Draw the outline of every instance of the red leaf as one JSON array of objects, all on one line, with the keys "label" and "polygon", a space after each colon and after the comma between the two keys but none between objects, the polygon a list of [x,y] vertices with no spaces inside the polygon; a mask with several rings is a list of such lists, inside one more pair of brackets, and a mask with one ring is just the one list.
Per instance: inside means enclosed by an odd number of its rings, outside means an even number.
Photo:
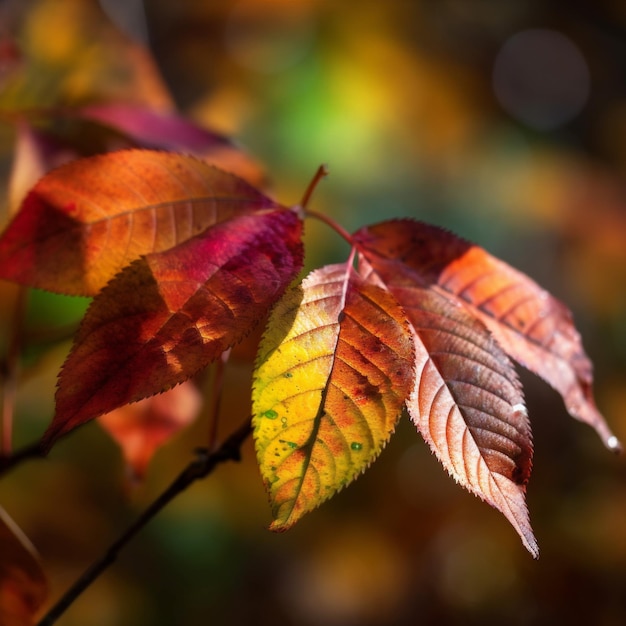
[{"label": "red leaf", "polygon": [[232,145],[225,137],[202,128],[186,119],[173,114],[153,110],[140,106],[118,103],[92,105],[78,110],[74,114],[82,118],[93,120],[119,131],[135,141],[141,147],[148,148],[189,152],[199,155],[209,152],[216,146],[226,144]]},{"label": "red leaf", "polygon": [[596,408],[592,391],[592,365],[584,351],[580,337],[573,324],[571,315],[567,308],[525,275],[490,255],[482,249],[440,228],[412,220],[396,220],[364,228],[354,236],[365,251],[390,259],[398,259],[414,270],[422,285],[436,285],[460,302],[489,329],[498,342],[510,356],[542,378],[562,395],[569,413],[576,418],[591,425],[610,449],[619,449],[619,443]]},{"label": "red leaf", "polygon": [[532,462],[532,441],[521,389],[513,365],[483,325],[448,295],[421,286],[422,278],[409,266],[370,255],[368,259],[375,271],[406,312],[414,334],[416,380],[407,407],[412,420],[446,470],[462,485],[503,513],[517,531],[528,550],[536,557],[539,551],[529,521],[524,496]]},{"label": "red leaf", "polygon": [[75,339],[73,347],[60,375],[55,418],[44,436],[43,446],[48,449],[58,437],[87,421],[120,406],[161,392],[187,379],[245,336],[280,296],[302,265],[301,222],[293,211],[279,210],[234,218],[222,223],[166,252],[151,254],[134,262],[111,281],[95,299],[87,312]]},{"label": "red leaf", "polygon": [[123,406],[98,418],[99,423],[121,447],[133,481],[142,480],[154,453],[177,433],[196,419],[202,404],[201,395],[193,383],[188,380],[166,392],[125,406]]},{"label": "red leaf", "polygon": [[47,598],[48,592],[48,586],[46,578],[34,549],[31,543],[4,510],[0,507],[0,623],[4,626],[28,626],[33,624],[35,616]]},{"label": "red leaf", "polygon": [[225,218],[279,206],[240,179],[210,166],[192,157],[169,153],[146,151],[123,151],[71,162],[49,173],[30,192],[18,213],[0,239],[0,278],[61,293],[77,295],[94,295],[123,267],[143,254],[166,250]]},{"label": "red leaf", "polygon": [[110,128],[130,142],[129,147],[169,150],[194,154],[207,162],[236,175],[256,186],[265,185],[266,178],[263,168],[238,146],[224,136],[210,131],[180,116],[127,104],[111,103],[88,106],[73,113],[80,118],[93,121]]}]

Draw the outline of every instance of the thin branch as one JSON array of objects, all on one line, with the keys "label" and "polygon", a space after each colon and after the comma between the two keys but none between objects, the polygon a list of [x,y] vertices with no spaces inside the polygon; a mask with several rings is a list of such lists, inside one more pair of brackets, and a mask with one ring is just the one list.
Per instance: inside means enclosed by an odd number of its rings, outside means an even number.
[{"label": "thin branch", "polygon": [[44,458],[45,454],[41,449],[39,442],[36,442],[12,453],[10,456],[0,455],[0,478],[22,462],[28,459],[39,458]]},{"label": "thin branch", "polygon": [[319,167],[310,183],[309,184],[304,194],[300,204],[301,207],[306,210],[313,193],[317,186],[320,181],[327,176],[329,172],[327,166],[324,164]]},{"label": "thin branch", "polygon": [[349,233],[340,225],[331,218],[319,212],[304,208],[304,215],[310,217],[314,218],[324,223],[330,227],[348,243],[352,246],[354,246],[354,241],[352,235]]},{"label": "thin branch", "polygon": [[251,419],[248,419],[240,428],[235,431],[214,451],[210,452],[205,449],[198,450],[196,458],[188,465],[170,485],[116,541],[107,549],[105,553],[88,568],[39,622],[37,626],[51,626],[71,605],[117,558],[122,549],[171,501],[196,481],[206,477],[220,464],[230,460],[239,461],[241,457],[241,445],[252,432]]},{"label": "thin branch", "polygon": [[211,398],[209,410],[209,421],[208,450],[213,451],[216,445],[218,434],[218,429],[219,417],[223,392],[225,368],[232,351],[228,348],[215,363],[212,369],[211,392]]},{"label": "thin branch", "polygon": [[22,347],[23,335],[23,323],[27,301],[28,290],[23,287],[18,287],[13,304],[13,313],[9,333],[10,331],[9,343],[6,356],[3,365],[3,374],[2,387],[0,391],[2,398],[1,409],[2,413],[0,429],[0,458],[9,457],[12,451],[13,423],[17,390],[17,381],[19,373],[19,358]]}]

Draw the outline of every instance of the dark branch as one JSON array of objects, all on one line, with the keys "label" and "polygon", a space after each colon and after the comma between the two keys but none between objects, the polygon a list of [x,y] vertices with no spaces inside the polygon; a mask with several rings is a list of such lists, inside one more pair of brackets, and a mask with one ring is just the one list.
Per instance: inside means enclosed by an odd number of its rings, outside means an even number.
[{"label": "dark branch", "polygon": [[8,456],[0,456],[0,478],[25,460],[35,458],[42,458],[46,455],[41,449],[39,443],[37,442],[19,450]]},{"label": "dark branch", "polygon": [[241,457],[241,446],[252,430],[250,418],[241,427],[230,435],[215,451],[211,452],[205,449],[196,450],[196,457],[179,475],[170,485],[114,543],[108,548],[104,554],[89,567],[40,621],[37,626],[51,626],[90,585],[94,581],[116,560],[120,552],[134,537],[150,521],[170,502],[194,482],[207,476],[220,464],[229,460],[239,461]]}]

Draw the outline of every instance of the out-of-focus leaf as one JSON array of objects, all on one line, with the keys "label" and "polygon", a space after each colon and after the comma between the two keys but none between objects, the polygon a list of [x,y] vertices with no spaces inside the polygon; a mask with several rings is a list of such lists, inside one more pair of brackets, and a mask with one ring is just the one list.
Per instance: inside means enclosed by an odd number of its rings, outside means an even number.
[{"label": "out-of-focus leaf", "polygon": [[33,185],[48,171],[65,163],[76,157],[75,152],[24,122],[19,122],[16,131],[16,140],[11,173],[9,181],[9,203],[11,214],[15,213]]},{"label": "out-of-focus leaf", "polygon": [[525,546],[536,558],[538,549],[529,521],[525,498],[525,487],[530,475],[532,460],[532,439],[522,393],[513,365],[483,325],[447,294],[420,286],[423,278],[401,262],[391,261],[370,256],[372,267],[405,311],[411,324],[415,343],[415,382],[407,407],[412,420],[443,466],[457,482],[503,513],[519,534]]},{"label": "out-of-focus leaf", "polygon": [[437,227],[412,220],[396,220],[365,228],[356,234],[356,239],[368,253],[385,258],[399,260],[414,271],[416,279],[424,286],[432,285],[450,294],[487,327],[505,351],[514,359],[541,377],[560,393],[570,415],[593,426],[609,449],[618,449],[620,444],[597,409],[593,398],[592,385],[592,365],[584,351],[580,337],[573,324],[571,314],[565,306],[525,275],[490,255],[481,248]]},{"label": "out-of-focus leaf", "polygon": [[[10,78],[12,74],[16,73],[22,65],[23,60],[21,51],[17,42],[9,33],[0,30],[0,88],[4,86],[5,81]],[[0,13],[0,17],[3,17]]]},{"label": "out-of-focus leaf", "polygon": [[412,384],[412,341],[403,313],[389,293],[378,286],[362,280],[349,263],[325,267],[310,274],[300,287],[290,290],[274,309],[261,343],[254,379],[253,403],[256,449],[261,472],[272,503],[273,515],[272,530],[285,530],[363,472],[382,450],[394,428]]},{"label": "out-of-focus leaf", "polygon": [[149,464],[155,452],[182,429],[196,419],[202,405],[202,396],[192,382],[186,381],[181,384],[161,394],[123,406],[100,417],[98,422],[120,446],[133,480],[143,480]]},{"label": "out-of-focus leaf", "polygon": [[94,300],[83,320],[59,379],[54,420],[44,436],[43,446],[48,449],[58,437],[85,422],[125,404],[159,393],[189,378],[250,332],[297,274],[302,264],[301,221],[294,211],[270,210],[227,220],[165,252],[150,254],[134,262],[113,279]]},{"label": "out-of-focus leaf", "polygon": [[261,166],[225,136],[209,131],[186,119],[173,114],[130,105],[113,103],[86,107],[75,113],[83,119],[92,120],[109,127],[133,142],[135,147],[159,149],[191,153],[222,169],[235,174],[256,186],[262,186],[266,181],[265,174]]},{"label": "out-of-focus leaf", "polygon": [[0,625],[5,626],[32,626],[35,616],[47,598],[48,592],[48,583],[34,548],[28,539],[1,506],[0,509]]},{"label": "out-of-focus leaf", "polygon": [[0,238],[0,277],[31,286],[71,295],[94,295],[123,267],[143,254],[165,250],[195,235],[214,224],[230,217],[277,205],[241,179],[221,171],[193,157],[163,152],[132,150],[93,157],[69,163],[49,173],[30,192],[17,215]]},{"label": "out-of-focus leaf", "polygon": [[8,78],[0,93],[0,107],[4,110],[21,110],[48,106],[81,105],[91,102],[112,101],[130,102],[164,110],[172,109],[172,98],[149,51],[119,31],[102,10],[99,2],[79,0],[40,0],[30,4],[30,10],[24,12],[16,38],[20,43],[23,59],[22,67]]},{"label": "out-of-focus leaf", "polygon": [[226,137],[203,128],[180,116],[133,105],[117,104],[102,104],[74,109],[52,109],[48,111],[38,111],[21,116],[16,125],[16,141],[9,190],[10,207],[15,211],[30,190],[45,173],[67,162],[89,156],[131,148],[155,149],[187,153],[198,157],[210,164],[236,175],[257,187],[265,185],[267,181],[263,168],[239,147]]}]

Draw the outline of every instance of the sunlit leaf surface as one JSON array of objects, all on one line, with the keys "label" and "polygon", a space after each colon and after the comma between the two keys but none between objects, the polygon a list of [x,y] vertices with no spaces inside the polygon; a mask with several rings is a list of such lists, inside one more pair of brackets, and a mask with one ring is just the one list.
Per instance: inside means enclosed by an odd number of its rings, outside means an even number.
[{"label": "sunlit leaf surface", "polygon": [[414,334],[416,382],[406,406],[411,418],[444,467],[456,481],[503,513],[520,535],[525,545],[534,556],[538,556],[538,547],[530,526],[524,495],[532,464],[532,440],[523,397],[513,365],[484,326],[445,294],[420,286],[421,277],[414,275],[414,271],[401,263],[372,258],[373,267],[406,312]]},{"label": "sunlit leaf surface", "polygon": [[256,449],[263,478],[269,492],[274,516],[273,530],[284,530],[358,476],[378,455],[394,429],[412,382],[412,341],[402,312],[387,291],[362,279],[348,263],[325,267],[310,274],[300,287],[290,290],[273,311],[260,347],[254,383],[253,398]]},{"label": "sunlit leaf surface", "polygon": [[598,433],[607,447],[615,449],[620,445],[596,407],[592,392],[592,366],[584,350],[570,313],[566,307],[525,275],[490,255],[479,247],[435,226],[409,220],[395,220],[362,229],[356,236],[366,250],[387,259],[396,259],[412,269],[416,280],[422,285],[442,289],[467,306],[471,313],[487,327],[505,351],[514,359],[541,377],[562,395],[567,409],[572,416],[591,425]]},{"label": "sunlit leaf surface", "polygon": [[241,179],[217,169],[193,157],[162,152],[135,150],[95,156],[66,164],[44,177],[27,196],[19,212],[0,238],[0,278],[61,293],[77,295],[95,295],[118,271],[141,255],[167,250],[225,219],[277,205]]},{"label": "sunlit leaf surface", "polygon": [[275,210],[228,220],[168,251],[146,255],[126,268],[94,299],[75,338],[72,349],[60,375],[56,401],[56,414],[44,438],[44,445],[49,447],[56,438],[88,420],[128,403],[159,393],[189,378],[250,332],[299,271],[302,262],[301,221],[293,211]]}]

